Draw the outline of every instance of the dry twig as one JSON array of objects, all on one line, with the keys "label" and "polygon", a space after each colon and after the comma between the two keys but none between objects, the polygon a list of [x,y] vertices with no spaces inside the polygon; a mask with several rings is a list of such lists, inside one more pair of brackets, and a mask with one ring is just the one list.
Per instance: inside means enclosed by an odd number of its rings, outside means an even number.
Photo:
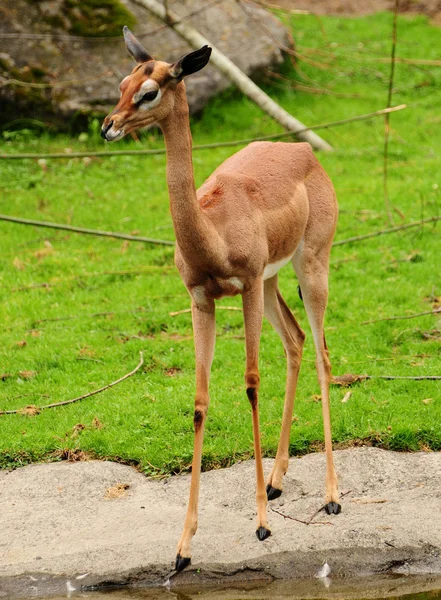
[{"label": "dry twig", "polygon": [[317,511],[314,514],[308,521],[303,520],[292,517],[281,512],[277,510],[271,506],[271,510],[286,519],[292,520],[301,523],[305,525],[332,525],[334,524],[328,521],[326,522],[314,522],[313,520],[316,515],[323,510],[324,507],[322,507]]},{"label": "dry twig", "polygon": [[[186,308],[188,309],[184,309],[177,311],[169,312],[169,315],[174,317],[182,314],[191,313],[191,308]],[[243,310],[241,308],[230,306],[220,306],[216,307],[216,310],[224,310],[239,311]]]},{"label": "dry twig", "polygon": [[22,224],[70,231],[76,233],[107,237],[149,243],[174,246],[174,241],[161,240],[140,236],[135,236],[117,232],[111,232],[71,226],[71,225],[40,221],[0,214],[0,220]]},{"label": "dry twig", "polygon": [[384,321],[410,319],[425,315],[432,315],[441,313],[441,307],[429,311],[421,312],[422,313],[417,313],[409,315],[403,315],[386,317],[367,321],[361,323],[361,325],[365,325]]},{"label": "dry twig", "polygon": [[332,246],[337,246],[349,243],[361,241],[375,237],[388,234],[393,233],[411,228],[429,223],[436,222],[441,220],[441,215],[439,215],[406,224],[401,225],[386,229],[380,230],[370,233],[352,237],[337,241],[333,242]]},{"label": "dry twig", "polygon": [[131,371],[117,380],[106,385],[98,389],[75,398],[68,400],[58,402],[39,407],[32,405],[25,407],[21,409],[0,411],[0,415],[13,414],[19,414],[34,415],[39,414],[39,412],[43,410],[60,406],[68,405],[87,398],[102,392],[118,384],[132,376],[143,366],[144,362],[143,353],[140,351],[140,360],[137,366]]},{"label": "dry twig", "polygon": [[430,375],[416,376],[404,376],[382,375],[372,375],[364,374],[360,375],[356,374],[343,374],[345,375],[333,377],[330,384],[339,385],[343,387],[349,386],[355,383],[372,379],[397,380],[414,380],[418,381],[425,380],[441,380],[441,376]]}]

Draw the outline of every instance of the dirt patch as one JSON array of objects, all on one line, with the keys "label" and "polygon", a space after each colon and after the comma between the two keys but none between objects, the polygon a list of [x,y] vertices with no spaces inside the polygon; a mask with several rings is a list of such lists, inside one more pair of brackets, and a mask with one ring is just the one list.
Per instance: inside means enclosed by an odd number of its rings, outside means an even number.
[{"label": "dirt patch", "polygon": [[117,499],[125,497],[130,487],[130,484],[124,483],[117,483],[106,490],[104,498],[109,500],[112,499]]},{"label": "dirt patch", "polygon": [[[255,536],[255,484],[254,461],[247,461],[228,468],[202,473],[199,529],[193,541],[193,566],[171,579],[171,585],[203,584],[207,582],[307,578],[311,583],[325,560],[330,564],[332,581],[343,576],[357,577],[375,574],[441,574],[441,453],[394,453],[375,448],[364,447],[335,451],[335,459],[342,495],[342,513],[337,516],[317,515],[314,526],[304,524],[323,502],[326,457],[319,453],[291,459],[282,496],[269,504],[269,521],[273,536],[260,543]],[[29,595],[65,592],[67,583],[74,588],[107,584],[144,584],[162,586],[172,568],[176,543],[184,520],[189,486],[189,475],[176,476],[161,481],[148,479],[131,467],[109,462],[90,461],[71,463],[66,462],[28,466],[11,472],[0,471],[0,494],[2,509],[2,535],[0,541],[0,598],[10,597],[12,585]],[[130,492],[113,501],[105,500],[106,491],[115,486],[116,481],[130,487]],[[265,459],[265,472],[269,473],[273,460]]]}]

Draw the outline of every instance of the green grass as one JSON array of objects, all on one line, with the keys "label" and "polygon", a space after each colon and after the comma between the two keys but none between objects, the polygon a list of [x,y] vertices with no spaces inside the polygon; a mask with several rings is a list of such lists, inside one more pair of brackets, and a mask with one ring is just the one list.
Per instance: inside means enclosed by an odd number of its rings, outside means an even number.
[{"label": "green grass", "polygon": [[[187,308],[190,300],[173,264],[173,249],[56,232],[0,222],[0,310],[2,330],[1,358],[0,409],[14,409],[30,404],[42,405],[86,393],[120,377],[137,365],[140,349],[145,353],[145,368],[109,391],[78,403],[32,416],[0,416],[0,467],[10,467],[81,451],[137,464],[148,474],[186,470],[191,462],[193,431],[194,360],[190,315],[169,316],[169,312]],[[334,374],[352,373],[376,375],[417,376],[441,373],[440,316],[432,316],[362,325],[364,320],[429,311],[440,296],[440,224],[334,248],[332,253],[326,331]],[[173,239],[166,189],[164,156],[39,162],[30,160],[0,162],[1,212],[37,219]],[[293,16],[292,25],[300,57],[297,74],[286,61],[283,76],[328,93],[315,94],[266,83],[271,96],[307,124],[325,123],[385,107],[389,66],[375,58],[389,56],[392,14],[353,19],[321,18],[322,29],[313,16]],[[397,63],[393,102],[409,104],[407,109],[392,115],[389,166],[389,194],[406,222],[440,214],[440,136],[441,68],[434,66]],[[331,394],[334,442],[348,444],[361,440],[396,450],[441,449],[441,398],[439,381],[371,380],[354,385],[349,402],[341,403],[345,390],[333,385]],[[378,118],[321,132],[336,150],[319,157],[335,184],[341,211],[336,240],[387,227],[382,178],[384,123]],[[241,312],[217,311],[217,349],[213,366],[210,409],[204,445],[204,468],[220,466],[251,454],[252,438],[250,410],[243,384],[244,348]],[[201,119],[192,124],[195,145],[279,132],[279,127],[239,94],[231,90],[210,103]],[[277,447],[284,390],[285,366],[282,345],[266,322],[262,334],[260,408],[263,452],[273,456]],[[323,432],[312,341],[308,334],[300,376],[291,441],[293,455],[321,447]],[[32,132],[4,133],[3,152],[103,149],[93,125],[89,134],[75,139]],[[429,26],[425,18],[399,18],[397,55],[402,58],[438,59],[439,29]],[[309,330],[293,272],[287,267],[280,272],[280,290],[309,335]],[[234,149],[226,148],[194,153],[195,176],[198,186]],[[162,147],[161,139],[144,133],[143,147]],[[240,298],[222,300],[221,304],[240,306]],[[136,147],[130,140],[111,148]],[[403,220],[394,212],[397,225]]]}]

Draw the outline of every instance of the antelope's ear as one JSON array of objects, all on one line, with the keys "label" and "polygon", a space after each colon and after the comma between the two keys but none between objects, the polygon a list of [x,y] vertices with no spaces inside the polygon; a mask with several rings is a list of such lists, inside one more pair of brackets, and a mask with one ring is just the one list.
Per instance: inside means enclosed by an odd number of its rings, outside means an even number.
[{"label": "antelope's ear", "polygon": [[124,25],[123,30],[124,39],[127,49],[137,63],[141,63],[149,61],[153,59],[136,38],[126,25],[125,27]]},{"label": "antelope's ear", "polygon": [[180,81],[186,76],[201,70],[208,63],[212,50],[211,48],[206,45],[201,48],[183,56],[170,67],[170,75],[174,78]]}]

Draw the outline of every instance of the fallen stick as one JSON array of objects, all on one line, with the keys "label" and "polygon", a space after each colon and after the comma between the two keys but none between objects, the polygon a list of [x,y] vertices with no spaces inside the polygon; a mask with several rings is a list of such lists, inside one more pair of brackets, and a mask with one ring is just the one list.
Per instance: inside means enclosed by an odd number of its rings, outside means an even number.
[{"label": "fallen stick", "polygon": [[[21,224],[56,229],[67,230],[76,233],[122,239],[139,242],[168,245],[173,247],[176,242],[165,240],[160,240],[139,236],[133,236],[121,233],[96,230],[62,224],[27,219],[0,214],[0,220]],[[375,237],[388,234],[441,220],[441,216],[434,216],[429,218],[395,227],[336,241],[331,245],[336,246],[361,241]]]},{"label": "fallen stick", "polygon": [[320,508],[310,519],[311,520],[306,521],[289,516],[291,515],[286,515],[283,513],[275,509],[271,506],[271,510],[274,512],[287,519],[295,521],[305,525],[333,525],[333,523],[329,522],[315,522],[312,520],[318,513],[322,511],[324,507]]},{"label": "fallen stick", "polygon": [[428,223],[435,222],[441,220],[441,216],[439,215],[418,221],[378,231],[337,241],[333,242],[332,246],[337,246],[349,243],[361,241],[375,237],[392,233],[399,231],[404,230]]},{"label": "fallen stick", "polygon": [[71,232],[91,235],[122,239],[126,240],[157,244],[173,246],[176,244],[172,241],[160,240],[146,237],[129,235],[123,233],[89,229],[89,228],[76,227],[65,224],[54,223],[50,222],[33,220],[20,217],[16,217],[0,214],[0,220],[27,225],[31,225],[39,227],[43,227],[55,229],[71,231]]},{"label": "fallen stick", "polygon": [[384,321],[410,319],[426,315],[432,315],[436,314],[441,313],[441,307],[428,311],[423,312],[419,313],[415,313],[410,315],[393,316],[381,318],[363,322],[362,321],[361,325],[365,325]]},{"label": "fallen stick", "polygon": [[[243,310],[241,308],[230,306],[220,306],[216,307],[216,310],[224,310],[239,311]],[[186,308],[188,309],[183,309],[178,311],[170,312],[169,313],[170,316],[177,316],[182,314],[189,313],[191,312],[191,308]]]},{"label": "fallen stick", "polygon": [[39,407],[32,405],[20,409],[0,411],[0,415],[12,414],[33,415],[39,414],[43,410],[60,406],[68,405],[87,398],[102,392],[118,384],[132,376],[143,366],[144,362],[143,353],[140,351],[140,362],[133,370],[117,380],[106,385],[98,389],[75,398],[68,400],[50,404]]},{"label": "fallen stick", "polygon": [[381,375],[372,375],[364,374],[360,375],[356,374],[344,374],[346,375],[332,377],[331,384],[338,385],[344,387],[349,386],[355,383],[367,380],[374,379],[397,380],[441,380],[441,376],[430,375],[420,376],[403,376]]},{"label": "fallen stick", "polygon": [[428,375],[426,376],[402,376],[380,375],[367,375],[365,379],[375,379],[396,380],[400,379],[409,380],[441,380],[441,376]]}]

